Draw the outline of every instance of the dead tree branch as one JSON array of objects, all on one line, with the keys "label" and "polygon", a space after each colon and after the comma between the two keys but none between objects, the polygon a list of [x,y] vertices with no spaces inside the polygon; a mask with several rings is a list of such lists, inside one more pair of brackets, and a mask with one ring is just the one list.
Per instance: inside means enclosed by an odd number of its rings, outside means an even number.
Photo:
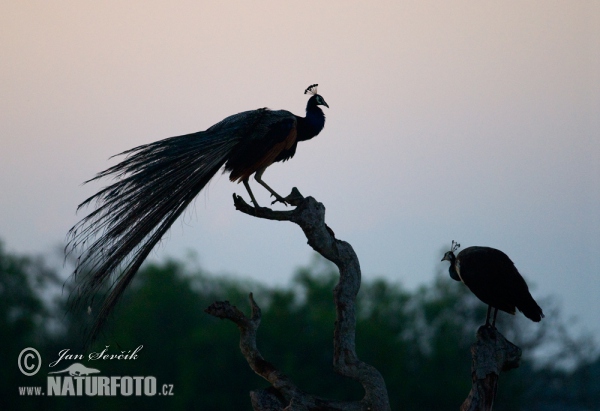
[{"label": "dead tree branch", "polygon": [[333,366],[335,372],[358,381],[365,389],[365,395],[361,401],[336,401],[319,398],[302,391],[284,374],[261,356],[256,344],[256,331],[260,323],[260,309],[250,293],[252,313],[249,319],[241,311],[227,302],[215,302],[205,312],[218,317],[228,319],[236,323],[240,331],[240,348],[251,368],[272,385],[269,389],[251,392],[252,407],[257,411],[276,410],[326,410],[367,411],[390,410],[389,401],[384,379],[374,367],[361,361],[356,354],[355,345],[356,318],[355,313],[355,301],[361,282],[361,273],[358,259],[350,244],[335,238],[333,231],[325,223],[325,207],[311,197],[303,198],[295,188],[285,200],[297,208],[287,211],[277,211],[267,208],[255,208],[249,205],[240,197],[234,194],[234,204],[239,211],[255,217],[280,221],[290,221],[299,225],[307,237],[308,243],[312,248],[337,266],[340,273],[340,279],[334,290],[334,300],[336,308],[336,320],[334,328],[334,351]]},{"label": "dead tree branch", "polygon": [[521,356],[521,349],[509,341],[494,328],[484,325],[479,328],[477,332],[477,341],[471,346],[472,360],[472,388],[467,398],[462,405],[460,411],[491,411],[497,390],[498,379],[501,372],[510,370],[518,367]]}]

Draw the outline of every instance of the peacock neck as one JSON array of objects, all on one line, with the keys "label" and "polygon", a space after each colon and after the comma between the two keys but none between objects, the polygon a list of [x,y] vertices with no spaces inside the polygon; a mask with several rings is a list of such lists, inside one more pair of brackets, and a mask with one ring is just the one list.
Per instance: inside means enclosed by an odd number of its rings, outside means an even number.
[{"label": "peacock neck", "polygon": [[308,104],[306,111],[306,117],[302,118],[299,118],[298,125],[298,135],[297,139],[301,141],[308,140],[314,137],[319,134],[324,127],[325,121],[325,116],[322,110],[316,105]]}]

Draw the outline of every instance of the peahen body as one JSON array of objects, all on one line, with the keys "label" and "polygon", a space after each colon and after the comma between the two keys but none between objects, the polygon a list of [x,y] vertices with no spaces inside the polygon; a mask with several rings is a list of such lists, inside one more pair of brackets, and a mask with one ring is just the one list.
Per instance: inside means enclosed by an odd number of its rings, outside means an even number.
[{"label": "peahen body", "polygon": [[450,262],[449,272],[452,279],[463,282],[480,300],[488,305],[488,310],[486,318],[486,325],[490,325],[490,318],[492,306],[495,310],[491,326],[494,328],[498,309],[514,315],[517,309],[534,322],[539,322],[544,316],[542,310],[530,294],[527,284],[509,257],[501,251],[493,248],[476,246],[463,249],[456,257],[454,253],[460,245],[453,242],[451,250],[446,252],[442,260]]},{"label": "peahen body", "polygon": [[100,173],[90,181],[106,177],[117,178],[115,182],[84,201],[77,209],[95,202],[96,207],[69,231],[69,240],[64,251],[78,255],[75,276],[78,286],[78,302],[86,302],[108,283],[111,292],[103,303],[91,334],[94,339],[110,312],[150,252],[190,203],[223,166],[231,181],[243,182],[255,207],[259,207],[249,185],[249,179],[253,174],[257,182],[264,186],[280,203],[286,201],[261,179],[265,169],[274,162],[285,161],[294,156],[298,142],[311,139],[320,133],[325,123],[325,116],[319,106],[328,106],[313,84],[304,91],[311,96],[307,102],[305,118],[284,110],[273,111],[266,108],[242,112],[228,117],[204,131],[165,139],[125,151],[126,158],[118,164]]}]

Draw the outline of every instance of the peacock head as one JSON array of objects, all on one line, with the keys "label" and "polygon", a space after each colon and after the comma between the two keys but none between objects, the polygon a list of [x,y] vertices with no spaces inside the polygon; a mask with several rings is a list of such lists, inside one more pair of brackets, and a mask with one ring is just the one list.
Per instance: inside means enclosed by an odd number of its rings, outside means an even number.
[{"label": "peacock head", "polygon": [[321,105],[325,106],[329,108],[328,104],[325,101],[321,95],[317,94],[317,90],[318,84],[314,84],[310,86],[305,90],[304,94],[308,94],[312,95],[308,102],[308,106],[313,105],[317,106]]},{"label": "peacock head", "polygon": [[451,250],[445,253],[444,256],[441,261],[449,261],[451,262],[455,260],[455,255],[454,253],[460,246],[461,245],[453,240],[452,243]]}]

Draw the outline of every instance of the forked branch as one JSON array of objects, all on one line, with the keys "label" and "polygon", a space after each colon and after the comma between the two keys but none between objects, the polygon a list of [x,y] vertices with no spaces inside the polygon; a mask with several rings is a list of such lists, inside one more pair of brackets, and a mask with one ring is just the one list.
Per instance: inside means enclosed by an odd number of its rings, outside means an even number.
[{"label": "forked branch", "polygon": [[359,401],[335,401],[316,397],[300,390],[290,379],[262,357],[256,345],[256,331],[260,323],[260,309],[250,293],[252,312],[250,319],[227,301],[214,303],[205,311],[212,315],[230,320],[237,324],[240,331],[240,348],[251,368],[273,386],[269,389],[251,392],[252,407],[257,411],[270,410],[343,410],[352,411],[357,410],[386,411],[390,410],[387,390],[382,376],[374,367],[358,359],[355,348],[355,331],[356,325],[355,302],[361,281],[361,274],[358,258],[349,243],[336,239],[333,232],[325,223],[325,207],[311,197],[303,198],[295,188],[285,200],[297,208],[287,211],[277,211],[267,208],[255,208],[249,205],[240,197],[234,194],[234,204],[239,211],[255,217],[280,221],[290,221],[299,225],[304,232],[310,246],[338,267],[340,274],[340,279],[334,290],[334,299],[336,310],[336,320],[334,328],[334,343],[333,364],[335,372],[358,381],[365,389],[365,396]]}]

